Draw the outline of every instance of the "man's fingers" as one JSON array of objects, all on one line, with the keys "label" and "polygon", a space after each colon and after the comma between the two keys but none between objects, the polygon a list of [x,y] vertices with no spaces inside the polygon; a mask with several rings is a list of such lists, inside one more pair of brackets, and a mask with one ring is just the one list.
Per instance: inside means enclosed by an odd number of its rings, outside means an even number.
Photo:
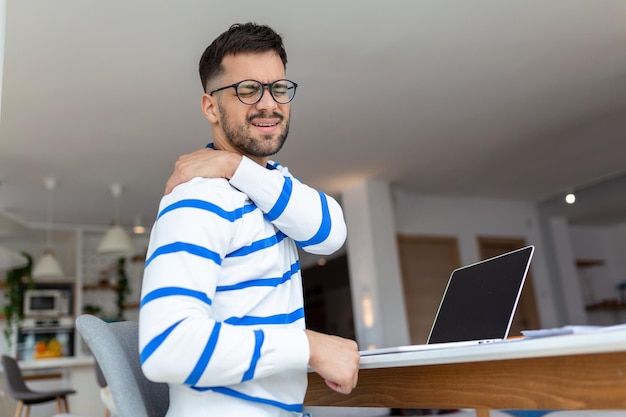
[{"label": "man's fingers", "polygon": [[175,187],[183,182],[176,174],[177,173],[173,173],[167,181],[165,190],[164,194],[166,195],[170,193],[173,189]]},{"label": "man's fingers", "polygon": [[327,379],[324,380],[330,389],[337,392],[341,394],[349,394],[353,391],[352,390],[356,388],[358,378],[354,378],[352,381],[352,387],[348,384],[343,385],[336,382],[330,381]]},{"label": "man's fingers", "polygon": [[328,380],[325,380],[325,382],[329,388],[333,390],[342,394],[349,394],[352,390],[354,387],[351,388],[347,386],[344,386]]}]

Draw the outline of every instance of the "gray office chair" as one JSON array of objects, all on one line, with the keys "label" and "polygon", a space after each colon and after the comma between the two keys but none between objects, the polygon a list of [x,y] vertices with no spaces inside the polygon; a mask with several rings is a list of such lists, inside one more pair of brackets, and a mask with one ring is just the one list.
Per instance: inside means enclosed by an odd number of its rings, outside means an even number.
[{"label": "gray office chair", "polygon": [[164,417],[169,406],[169,390],[167,384],[152,382],[145,378],[140,367],[138,347],[138,323],[127,321],[108,323],[92,315],[83,314],[76,319],[76,325],[79,332],[91,350],[109,386],[118,417]]},{"label": "gray office chair", "polygon": [[95,361],[95,372],[96,380],[100,389],[100,395],[101,399],[105,406],[105,412],[104,417],[110,417],[112,412],[117,416],[117,411],[114,404],[110,394],[110,389],[102,371],[97,361]]},{"label": "gray office chair", "polygon": [[39,404],[49,402],[56,401],[57,405],[57,411],[60,413],[65,412],[69,412],[69,408],[66,396],[77,393],[72,389],[67,389],[40,391],[31,390],[26,384],[22,373],[16,360],[12,356],[2,355],[2,362],[6,387],[10,396],[17,401],[17,405],[15,413],[15,417],[21,417],[24,411],[24,417],[30,416],[30,406],[34,404]]}]

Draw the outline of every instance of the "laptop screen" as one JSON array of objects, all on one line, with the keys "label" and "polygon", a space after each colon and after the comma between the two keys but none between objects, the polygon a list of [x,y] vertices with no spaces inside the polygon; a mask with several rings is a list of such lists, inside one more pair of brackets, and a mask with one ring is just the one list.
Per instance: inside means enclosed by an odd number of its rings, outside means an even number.
[{"label": "laptop screen", "polygon": [[436,343],[481,340],[503,339],[507,337],[534,249],[533,245],[457,269],[452,273],[445,291],[428,339],[429,344]]}]

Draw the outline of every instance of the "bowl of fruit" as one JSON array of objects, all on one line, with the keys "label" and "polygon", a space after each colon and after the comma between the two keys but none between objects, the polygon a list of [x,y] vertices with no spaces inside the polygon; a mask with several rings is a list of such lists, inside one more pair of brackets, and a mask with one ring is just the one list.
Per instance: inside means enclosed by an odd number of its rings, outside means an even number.
[{"label": "bowl of fruit", "polygon": [[38,341],[35,346],[34,359],[57,358],[62,356],[63,344],[55,338],[49,338],[51,339],[42,340]]}]

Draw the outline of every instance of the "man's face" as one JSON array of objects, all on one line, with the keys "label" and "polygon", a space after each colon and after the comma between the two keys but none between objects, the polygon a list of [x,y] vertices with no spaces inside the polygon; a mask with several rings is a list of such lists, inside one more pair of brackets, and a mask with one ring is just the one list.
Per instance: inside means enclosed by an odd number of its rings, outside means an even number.
[{"label": "man's face", "polygon": [[[226,150],[232,150],[252,158],[258,162],[263,162],[270,156],[278,152],[284,143],[288,134],[289,126],[290,104],[278,104],[266,88],[260,101],[252,105],[244,104],[238,99],[234,88],[229,88],[210,95],[213,103],[215,115],[214,120],[207,116],[213,124],[214,141],[218,148]],[[258,80],[262,83],[271,83],[277,80],[286,78],[282,60],[273,51],[259,54],[243,54],[226,56],[223,61],[224,73],[211,88],[217,88],[248,79]]]}]

